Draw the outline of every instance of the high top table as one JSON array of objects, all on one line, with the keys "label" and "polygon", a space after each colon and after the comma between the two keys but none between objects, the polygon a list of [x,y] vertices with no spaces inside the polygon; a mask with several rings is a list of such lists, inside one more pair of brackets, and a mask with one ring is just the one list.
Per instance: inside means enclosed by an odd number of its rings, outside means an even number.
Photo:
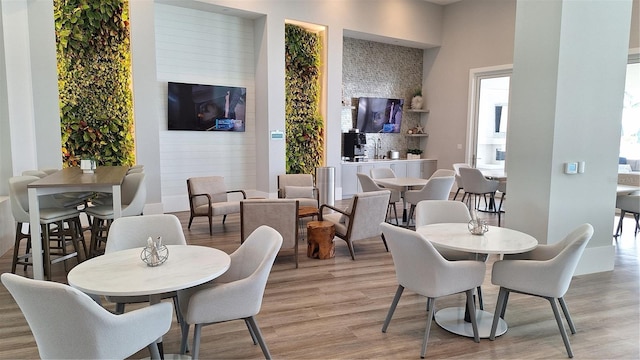
[{"label": "high top table", "polygon": [[[473,235],[469,232],[467,223],[441,223],[416,227],[416,231],[432,243],[445,248],[479,254],[510,254],[527,252],[535,248],[539,242],[533,237],[520,231],[501,227],[489,226],[489,231],[482,235]],[[465,320],[465,307],[450,307],[437,311],[435,318],[437,324],[449,332],[468,337],[473,337],[473,331],[471,323]],[[483,338],[489,338],[494,314],[481,310],[476,310],[476,314],[479,336]],[[501,318],[495,335],[499,336],[505,333],[507,329],[507,323]]]},{"label": "high top table", "polygon": [[[39,203],[39,196],[67,192],[84,192],[91,191],[111,193],[113,197],[114,219],[121,216],[121,185],[129,168],[125,166],[101,166],[96,168],[94,174],[85,173],[78,167],[65,168],[61,170],[29,184],[28,189],[31,239],[41,239]],[[34,240],[32,244],[33,267],[34,279],[44,280],[42,248],[42,242]]]}]

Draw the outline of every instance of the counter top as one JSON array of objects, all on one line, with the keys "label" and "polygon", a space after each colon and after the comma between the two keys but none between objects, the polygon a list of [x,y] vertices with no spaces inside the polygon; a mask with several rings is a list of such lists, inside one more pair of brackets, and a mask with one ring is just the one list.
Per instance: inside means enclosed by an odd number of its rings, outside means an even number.
[{"label": "counter top", "polygon": [[399,159],[369,159],[366,161],[353,162],[351,161],[342,161],[341,164],[346,165],[352,164],[371,163],[381,163],[399,161],[435,161],[436,159],[425,158],[417,159],[413,159],[401,158]]}]

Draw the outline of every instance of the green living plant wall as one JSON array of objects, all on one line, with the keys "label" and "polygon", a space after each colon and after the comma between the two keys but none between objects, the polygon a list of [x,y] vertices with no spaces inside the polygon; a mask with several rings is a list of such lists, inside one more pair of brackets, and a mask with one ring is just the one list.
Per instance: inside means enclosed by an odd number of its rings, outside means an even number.
[{"label": "green living plant wall", "polygon": [[54,0],[55,29],[57,45],[57,62],[59,85],[63,164],[68,167],[78,165],[81,159],[93,159],[100,165],[131,165],[135,163],[133,132],[132,91],[131,86],[128,10],[128,1],[122,0]]},{"label": "green living plant wall", "polygon": [[320,67],[321,39],[319,35],[308,31],[297,25],[285,24],[285,40],[286,72],[285,86],[286,90],[286,120],[285,124],[286,140],[286,173],[314,174],[315,168],[322,165],[324,146],[324,123],[319,111],[320,85]]}]

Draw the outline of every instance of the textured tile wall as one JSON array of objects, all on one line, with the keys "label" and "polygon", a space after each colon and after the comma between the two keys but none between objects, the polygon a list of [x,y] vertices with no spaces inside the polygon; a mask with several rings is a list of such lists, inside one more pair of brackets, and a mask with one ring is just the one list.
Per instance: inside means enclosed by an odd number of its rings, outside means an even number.
[{"label": "textured tile wall", "polygon": [[420,138],[414,138],[406,137],[407,130],[420,124],[420,114],[408,112],[414,90],[421,87],[423,74],[423,50],[351,38],[344,38],[343,47],[343,101],[346,105],[342,112],[342,129],[344,133],[354,126],[357,109],[350,109],[350,105],[357,105],[357,97],[375,97],[398,98],[405,100],[401,132],[397,134],[367,134],[367,148],[370,158],[373,158],[376,140],[380,139],[383,154],[390,150],[400,151],[402,157],[406,157],[406,149],[411,148],[420,148]]}]

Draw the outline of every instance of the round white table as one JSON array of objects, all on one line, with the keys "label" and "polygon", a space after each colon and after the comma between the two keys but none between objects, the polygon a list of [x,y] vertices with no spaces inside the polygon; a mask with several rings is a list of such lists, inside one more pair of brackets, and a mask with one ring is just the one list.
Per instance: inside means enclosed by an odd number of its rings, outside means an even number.
[{"label": "round white table", "polygon": [[[534,237],[516,230],[501,227],[489,226],[489,231],[482,235],[472,235],[468,230],[468,223],[442,223],[420,226],[415,230],[432,243],[445,248],[479,254],[510,254],[527,252],[535,248],[538,243]],[[462,336],[473,337],[473,331],[471,323],[464,320],[466,307],[452,307],[437,311],[435,318],[437,324],[448,331]],[[476,314],[479,336],[483,338],[489,338],[493,319],[493,313],[481,310],[476,310]],[[504,320],[500,319],[495,336],[500,336],[506,332],[508,327]]]},{"label": "round white table", "polygon": [[[147,266],[141,259],[142,248],[134,248],[110,253],[90,259],[79,264],[70,271],[67,279],[70,286],[89,294],[111,296],[130,296],[149,295],[151,303],[158,303],[160,294],[183,289],[198,285],[214,279],[221,275],[230,267],[230,256],[221,250],[208,247],[189,245],[168,245],[169,254],[167,260],[161,265],[154,267]],[[154,295],[158,296],[157,300]]]},{"label": "round white table", "polygon": [[[153,267],[146,265],[141,258],[142,248],[134,248],[106,254],[84,261],[73,268],[68,274],[67,280],[70,286],[89,294],[111,296],[149,296],[150,305],[160,302],[162,294],[199,285],[214,279],[226,272],[230,265],[230,256],[221,250],[208,247],[189,245],[168,245],[168,258],[163,264]],[[159,348],[164,358],[181,359],[190,357],[170,354],[163,354],[162,345],[162,339],[158,339]]]}]

